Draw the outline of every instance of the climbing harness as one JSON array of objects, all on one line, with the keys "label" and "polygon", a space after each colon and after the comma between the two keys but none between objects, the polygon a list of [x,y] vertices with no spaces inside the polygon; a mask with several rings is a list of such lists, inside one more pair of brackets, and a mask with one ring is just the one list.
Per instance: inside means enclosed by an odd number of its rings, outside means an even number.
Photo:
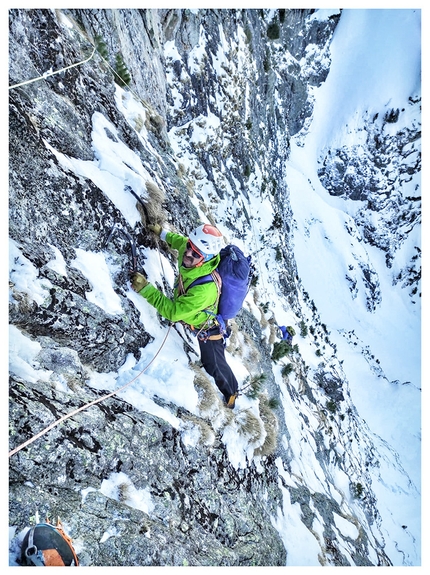
[{"label": "climbing harness", "polygon": [[217,340],[224,339],[224,335],[219,325],[215,324],[215,325],[207,329],[203,327],[198,330],[192,326],[188,326],[190,329],[192,334],[198,339],[203,342],[210,340]]},{"label": "climbing harness", "polygon": [[46,523],[37,523],[35,526],[31,527],[24,538],[21,549],[21,563],[25,566],[79,566],[78,558],[72,544],[72,539],[65,532],[59,518],[56,527],[47,521]]}]

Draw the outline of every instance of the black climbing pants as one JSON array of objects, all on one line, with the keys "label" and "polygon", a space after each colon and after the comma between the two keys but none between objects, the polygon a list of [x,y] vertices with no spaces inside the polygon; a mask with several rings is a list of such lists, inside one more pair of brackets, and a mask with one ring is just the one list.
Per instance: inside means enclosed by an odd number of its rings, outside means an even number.
[{"label": "black climbing pants", "polygon": [[201,360],[204,368],[209,375],[213,377],[217,386],[227,402],[232,394],[233,396],[238,390],[238,382],[226,360],[225,355],[224,339],[220,339],[201,341],[199,338],[199,343],[201,355]]}]

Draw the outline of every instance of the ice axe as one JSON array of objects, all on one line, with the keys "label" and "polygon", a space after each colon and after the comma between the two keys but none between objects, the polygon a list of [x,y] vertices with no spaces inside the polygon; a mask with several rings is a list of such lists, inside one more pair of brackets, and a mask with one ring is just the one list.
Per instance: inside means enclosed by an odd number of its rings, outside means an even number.
[{"label": "ice axe", "polygon": [[136,245],[131,235],[125,230],[121,224],[117,222],[113,225],[107,238],[103,245],[103,248],[107,246],[111,240],[114,234],[118,232],[124,236],[128,241],[130,245],[131,249],[132,258],[131,259],[131,272],[133,273],[139,271],[137,266],[138,262],[138,258]]}]

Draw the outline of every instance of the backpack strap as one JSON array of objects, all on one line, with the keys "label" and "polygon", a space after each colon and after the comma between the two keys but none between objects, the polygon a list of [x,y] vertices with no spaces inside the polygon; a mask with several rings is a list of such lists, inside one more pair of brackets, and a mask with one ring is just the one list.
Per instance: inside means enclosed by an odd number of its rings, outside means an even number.
[{"label": "backpack strap", "polygon": [[[178,284],[177,286],[179,295],[184,295],[190,289],[198,285],[202,285],[213,281],[215,283],[217,290],[217,297],[213,305],[215,305],[217,310],[221,293],[222,283],[222,278],[216,269],[210,274],[200,277],[195,280],[185,289],[183,283],[182,277],[179,273]],[[226,327],[223,318],[209,309],[210,306],[203,310],[208,316],[208,318],[204,325],[194,334],[195,329],[192,329],[193,334],[203,340],[210,339],[206,336],[211,317],[213,318],[215,323],[219,325],[221,334],[226,333]]]},{"label": "backpack strap", "polygon": [[201,285],[212,282],[215,282],[217,289],[217,298],[216,303],[218,303],[219,299],[221,293],[222,281],[220,274],[215,269],[212,273],[198,278],[191,283],[185,290],[183,283],[182,277],[179,273],[178,284],[178,290],[181,296],[188,292],[189,289],[198,285]]},{"label": "backpack strap", "polygon": [[[218,310],[218,306],[221,293],[222,283],[222,279],[219,273],[215,269],[211,274],[198,278],[191,283],[184,292],[185,294],[191,288],[197,285],[202,285],[213,281],[215,283],[217,290],[217,297],[213,305],[215,305]],[[210,315],[217,316],[213,312],[209,311],[209,308],[202,310]]]},{"label": "backpack strap", "polygon": [[191,283],[186,290],[187,291],[191,288],[197,285],[202,285],[214,281],[214,279],[211,274],[207,274],[209,275],[202,276],[198,278]]},{"label": "backpack strap", "polygon": [[212,275],[210,274],[200,277],[195,280],[186,288],[184,286],[183,279],[181,275],[182,274],[179,274],[176,286],[178,290],[178,295],[183,295],[188,292],[189,289],[197,285],[202,285],[209,282],[213,281]]},{"label": "backpack strap", "polygon": [[[227,328],[225,322],[223,318],[219,313],[214,313],[208,307],[203,311],[213,318],[215,324],[219,326],[221,338],[228,337],[227,332]],[[219,300],[220,300],[222,285],[222,280],[221,276],[217,270],[214,270],[211,274],[212,280],[215,284],[217,288],[217,298],[215,301],[214,305],[216,305],[217,312],[218,312]],[[202,337],[203,341],[207,339],[215,339],[214,335],[213,337]],[[215,338],[218,339],[218,336]],[[209,317],[208,320],[209,323]]]}]

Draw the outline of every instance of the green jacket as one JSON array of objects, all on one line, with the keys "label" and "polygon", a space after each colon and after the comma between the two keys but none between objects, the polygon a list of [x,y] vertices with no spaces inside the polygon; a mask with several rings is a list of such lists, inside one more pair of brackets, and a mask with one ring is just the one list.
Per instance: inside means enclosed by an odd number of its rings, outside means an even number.
[{"label": "green jacket", "polygon": [[[192,287],[187,293],[179,296],[177,282],[175,287],[173,300],[168,298],[150,283],[139,292],[163,317],[173,322],[181,321],[196,328],[202,328],[211,317],[202,310],[208,309],[216,314],[218,294],[215,282],[210,282]],[[198,268],[186,268],[182,266],[182,262],[188,238],[168,231],[165,240],[171,247],[179,251],[178,260],[179,270],[185,290],[195,279],[209,274],[216,269],[220,261],[219,254]]]}]

